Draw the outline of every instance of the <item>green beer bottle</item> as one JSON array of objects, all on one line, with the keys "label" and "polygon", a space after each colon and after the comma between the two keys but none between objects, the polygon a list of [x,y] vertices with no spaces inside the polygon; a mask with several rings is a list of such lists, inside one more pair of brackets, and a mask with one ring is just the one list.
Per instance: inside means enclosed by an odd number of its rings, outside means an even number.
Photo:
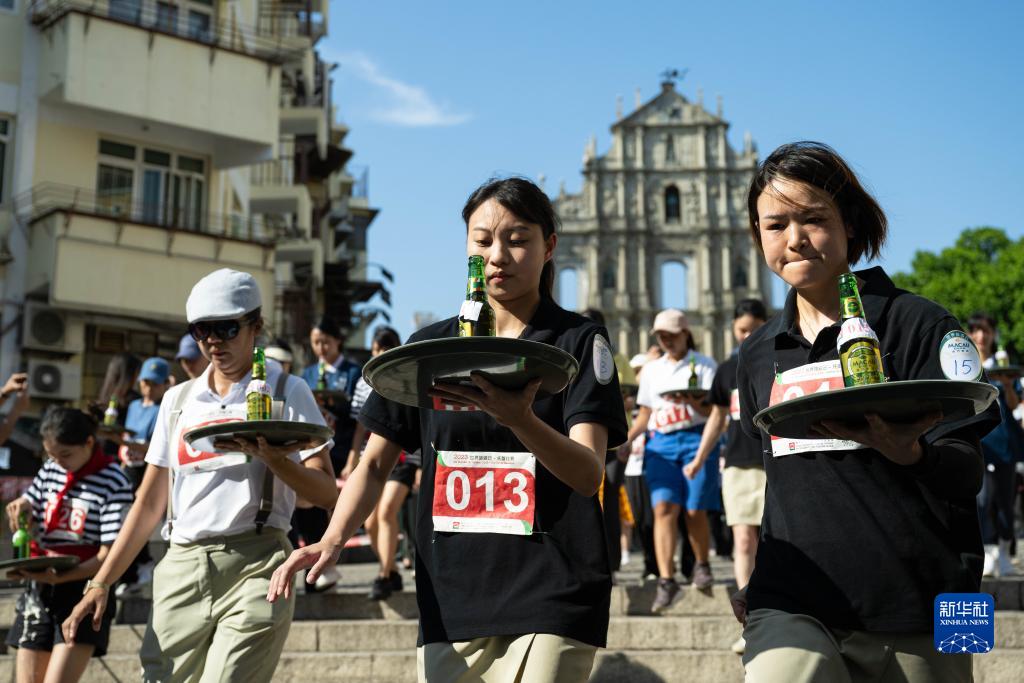
[{"label": "green beer bottle", "polygon": [[865,319],[855,276],[851,273],[845,273],[839,277],[840,310],[842,323],[837,343],[844,383],[847,387],[881,383],[885,381],[878,338]]},{"label": "green beer bottle", "polygon": [[253,355],[252,379],[248,385],[246,393],[247,412],[246,420],[267,420],[271,418],[272,406],[272,395],[269,386],[266,381],[266,363],[263,347],[255,346]]},{"label": "green beer bottle", "polygon": [[689,368],[690,374],[688,382],[688,388],[692,390],[699,389],[699,378],[697,374],[695,358],[691,357],[689,364]]},{"label": "green beer bottle", "polygon": [[13,535],[12,540],[12,546],[14,550],[15,559],[28,559],[30,554],[31,536],[27,526],[26,513],[22,512],[19,516],[18,524],[18,528]]},{"label": "green beer bottle", "polygon": [[117,425],[119,416],[117,396],[111,396],[106,409],[104,412],[103,425],[109,427],[113,427]]},{"label": "green beer bottle", "polygon": [[996,367],[1009,367],[1009,356],[1002,343],[999,343],[994,358]]},{"label": "green beer bottle", "polygon": [[460,311],[459,320],[459,337],[488,336],[495,336],[495,313],[488,301],[485,289],[484,260],[482,256],[470,256],[468,261],[469,271],[467,289],[467,296]]},{"label": "green beer bottle", "polygon": [[321,359],[318,363],[318,377],[316,385],[316,391],[324,391],[327,389],[326,372],[326,365],[325,361]]}]

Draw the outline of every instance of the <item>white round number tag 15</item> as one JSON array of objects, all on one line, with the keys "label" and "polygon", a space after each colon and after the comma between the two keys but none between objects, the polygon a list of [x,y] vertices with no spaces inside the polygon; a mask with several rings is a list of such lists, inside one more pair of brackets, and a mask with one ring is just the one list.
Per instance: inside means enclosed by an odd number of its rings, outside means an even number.
[{"label": "white round number tag 15", "polygon": [[960,330],[954,330],[946,334],[940,343],[939,358],[942,371],[946,378],[952,380],[974,381],[980,378],[982,374],[982,363],[980,355],[975,345],[968,335]]}]

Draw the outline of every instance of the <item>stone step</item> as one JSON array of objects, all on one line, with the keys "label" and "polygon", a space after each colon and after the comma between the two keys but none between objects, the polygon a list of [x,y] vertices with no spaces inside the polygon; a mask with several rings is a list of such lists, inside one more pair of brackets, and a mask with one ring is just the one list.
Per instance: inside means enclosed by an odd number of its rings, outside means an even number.
[{"label": "stone step", "polygon": [[[699,651],[728,649],[740,634],[741,628],[733,617],[716,616],[662,617],[647,616],[643,617],[613,617],[610,621],[607,646],[611,650],[669,650],[678,649]],[[347,621],[306,621],[292,623],[284,652],[317,652],[332,653],[352,650],[372,652],[406,651],[415,647],[419,627],[415,620],[351,620]],[[1024,613],[997,613],[996,636],[997,649],[1024,649]],[[141,625],[115,625],[112,630],[109,651],[113,654],[131,654],[139,651],[145,627]]]},{"label": "stone step", "polygon": [[[295,621],[325,620],[378,619],[398,620],[419,618],[414,589],[395,593],[386,601],[370,601],[363,590],[346,590],[312,594],[298,593],[295,614]],[[673,605],[665,614],[670,616],[711,615],[728,616],[733,614],[728,599],[734,588],[731,584],[717,584],[706,593],[685,585]],[[634,615],[649,616],[656,590],[653,582],[644,585],[620,586],[613,587],[610,612],[612,616]],[[142,624],[148,620],[151,601],[147,598],[130,597],[119,602],[117,623]],[[13,623],[17,590],[0,594],[0,626],[7,626]]]},{"label": "stone step", "polygon": [[[364,590],[350,590],[306,595],[301,593],[297,596],[295,621],[350,620],[404,620],[419,618],[414,590],[395,593],[386,601],[370,601]],[[698,591],[691,586],[684,586],[677,599],[664,616],[732,616],[729,596],[735,588],[730,584],[717,584],[707,592]],[[651,581],[643,585],[615,586],[612,591],[610,614],[614,616],[650,616],[656,588]],[[120,601],[117,622],[124,624],[144,624],[149,617],[150,599],[135,597]],[[12,624],[18,591],[0,592],[0,628]],[[1024,582],[1003,582],[1001,590],[1005,595]],[[1024,612],[1001,609],[997,608],[998,614],[1024,614]]]},{"label": "stone step", "polygon": [[[679,681],[690,683],[740,683],[744,677],[739,657],[728,651],[693,651],[683,650],[661,651],[603,650],[598,653],[590,683],[665,683]],[[409,650],[404,652],[287,653],[282,656],[274,676],[275,683],[323,683],[344,681],[348,683],[414,683],[416,679],[416,651]],[[974,657],[975,683],[1018,683],[1024,661],[1024,650],[998,649],[991,653]],[[136,683],[139,678],[139,661],[136,655],[119,654],[92,661],[81,679],[82,683]],[[14,681],[14,657],[0,655],[0,681]]]},{"label": "stone step", "polygon": [[[740,634],[741,626],[731,617],[613,617],[610,623],[608,638],[608,648],[619,650],[655,650],[676,648],[698,650],[727,649]],[[287,653],[312,652],[336,653],[352,650],[374,652],[406,651],[415,648],[419,627],[415,620],[362,620],[343,621],[315,621],[293,622],[284,648]],[[144,625],[116,625],[112,628],[109,650],[110,654],[133,654],[139,651],[145,629]]]}]

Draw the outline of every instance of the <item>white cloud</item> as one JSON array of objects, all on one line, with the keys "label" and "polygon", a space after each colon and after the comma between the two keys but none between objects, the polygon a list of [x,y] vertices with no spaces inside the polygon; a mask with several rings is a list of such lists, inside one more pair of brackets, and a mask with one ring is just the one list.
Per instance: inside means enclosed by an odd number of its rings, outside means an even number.
[{"label": "white cloud", "polygon": [[341,68],[354,76],[376,88],[384,98],[384,106],[373,108],[369,113],[372,119],[378,122],[405,127],[431,127],[460,125],[472,119],[472,114],[453,111],[447,103],[436,101],[424,88],[403,82],[384,73],[370,57],[360,52],[345,52],[331,57],[341,64]]}]

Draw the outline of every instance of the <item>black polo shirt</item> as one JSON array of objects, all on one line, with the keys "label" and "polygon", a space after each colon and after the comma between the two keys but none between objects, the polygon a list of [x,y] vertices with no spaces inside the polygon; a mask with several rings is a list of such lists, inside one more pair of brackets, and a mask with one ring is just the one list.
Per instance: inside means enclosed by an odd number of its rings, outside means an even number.
[{"label": "black polo shirt", "polygon": [[[536,461],[536,502],[533,532],[529,535],[435,532],[432,516],[437,451],[518,452],[527,451],[511,431],[483,412],[450,412],[411,408],[386,400],[374,391],[359,418],[368,429],[411,452],[423,447],[423,468],[417,518],[417,598],[420,614],[420,644],[540,632],[570,637],[595,646],[605,646],[608,627],[611,579],[598,496],[580,496]],[[564,310],[545,297],[520,338],[551,344],[568,352],[580,362],[580,373],[561,394],[536,401],[534,411],[543,421],[564,435],[579,423],[598,423],[607,427],[609,449],[625,442],[626,426],[621,394],[607,344],[608,331],[583,317]],[[457,336],[457,317],[426,327],[411,337],[409,342]]]},{"label": "black polo shirt", "polygon": [[748,436],[740,426],[740,413],[738,400],[737,379],[738,356],[733,354],[717,368],[708,397],[708,403],[730,409],[730,420],[727,430],[724,457],[724,467],[753,467],[763,468],[761,439]]},{"label": "black polo shirt", "polygon": [[[923,436],[924,458],[913,466],[901,466],[870,449],[798,452],[773,456],[770,438],[755,427],[751,418],[767,405],[776,374],[821,361],[836,361],[839,324],[823,329],[811,346],[796,329],[796,296],[791,289],[783,313],[754,332],[740,348],[738,384],[744,432],[762,438],[767,479],[766,504],[755,567],[748,589],[748,609],[768,608],[811,615],[830,627],[873,631],[930,632],[933,627],[933,600],[941,592],[978,592],[980,585],[982,549],[975,499],[981,484],[983,469],[979,439],[999,421],[997,406],[971,419],[941,422]],[[938,352],[946,333],[961,329],[957,320],[938,304],[895,287],[880,267],[856,273],[866,284],[860,289],[867,321],[878,335],[885,369],[889,380],[944,379]]]}]

